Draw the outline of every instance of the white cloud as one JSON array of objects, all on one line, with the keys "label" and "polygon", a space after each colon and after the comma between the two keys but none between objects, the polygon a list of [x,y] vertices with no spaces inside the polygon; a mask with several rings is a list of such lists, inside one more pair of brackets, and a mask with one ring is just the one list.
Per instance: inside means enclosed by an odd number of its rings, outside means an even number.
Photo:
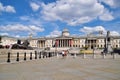
[{"label": "white cloud", "polygon": [[4,5],[3,7],[2,3],[0,3],[0,12],[3,11],[4,11]]},{"label": "white cloud", "polygon": [[[108,34],[107,33],[107,30],[102,26],[89,27],[84,26],[84,27],[80,29],[80,31],[86,34],[89,34],[97,32],[98,34],[101,30],[104,35]],[[119,32],[115,31],[110,31],[110,35],[115,36],[120,36]]]},{"label": "white cloud", "polygon": [[15,37],[20,38],[22,36],[18,35],[15,35]]},{"label": "white cloud", "polygon": [[35,25],[42,26],[42,22],[43,22],[39,17],[37,18],[33,16],[20,16],[19,18],[21,19],[19,20],[26,21],[26,23]]},{"label": "white cloud", "polygon": [[[44,19],[47,20],[53,21],[58,20],[65,22],[68,24],[73,26],[84,23],[87,23],[95,19],[105,13],[103,12],[106,10],[103,5],[96,0],[59,0],[57,1],[52,3],[44,4],[43,2],[42,7],[43,8],[41,12],[43,16]],[[107,17],[109,17],[109,21],[112,15],[109,12],[106,14],[110,15]]]},{"label": "white cloud", "polygon": [[43,32],[45,30],[43,28],[32,25],[29,26],[29,27],[32,31],[36,31]]},{"label": "white cloud", "polygon": [[28,26],[20,24],[14,24],[12,25],[0,26],[2,31],[40,31],[41,32],[45,30],[41,27],[40,27],[33,25],[28,25]]},{"label": "white cloud", "polygon": [[110,21],[114,19],[115,18],[111,15],[113,14],[108,11],[106,9],[103,14],[99,16],[100,20],[106,21]]},{"label": "white cloud", "polygon": [[41,6],[33,2],[31,2],[30,5],[33,11],[37,11],[40,7]]},{"label": "white cloud", "polygon": [[84,27],[80,29],[80,31],[85,33],[88,34],[101,31],[102,31],[104,35],[106,32],[105,28],[102,26],[90,27],[88,27],[84,26]]},{"label": "white cloud", "polygon": [[113,8],[115,8],[120,7],[120,1],[118,0],[99,0],[99,1],[104,3],[108,5]]},{"label": "white cloud", "polygon": [[20,19],[25,21],[29,20],[29,16],[21,16]]},{"label": "white cloud", "polygon": [[16,12],[14,8],[15,7],[10,6],[6,6],[5,8],[6,12],[10,12],[15,13]]},{"label": "white cloud", "polygon": [[61,35],[61,31],[55,30],[51,32],[50,33],[50,34],[45,37],[57,37]]},{"label": "white cloud", "polygon": [[111,30],[110,35],[115,36],[120,36],[120,33],[116,32],[118,31],[112,31]]},{"label": "white cloud", "polygon": [[8,25],[0,26],[1,27],[0,31],[5,32],[9,32],[10,33],[11,32],[15,34],[17,33],[26,34],[33,33],[31,34],[36,34],[38,32],[43,32],[44,30],[44,28],[38,26],[32,25],[27,25],[29,26],[25,25],[19,24],[14,24],[12,25]]},{"label": "white cloud", "polygon": [[6,6],[2,6],[4,5],[1,3],[0,4],[0,12],[7,12],[12,13],[16,13],[15,8],[14,7],[10,5]]},{"label": "white cloud", "polygon": [[8,36],[10,34],[6,33],[0,33],[0,35],[4,36]]}]

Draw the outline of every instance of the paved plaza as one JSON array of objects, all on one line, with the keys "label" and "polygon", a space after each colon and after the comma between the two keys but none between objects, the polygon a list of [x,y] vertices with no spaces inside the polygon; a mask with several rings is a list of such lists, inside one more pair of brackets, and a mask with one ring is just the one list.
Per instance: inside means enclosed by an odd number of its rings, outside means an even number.
[{"label": "paved plaza", "polygon": [[29,61],[31,60],[17,62],[5,63],[1,63],[0,66],[0,80],[120,80],[120,58],[112,59],[113,58],[108,58],[104,59],[100,58],[93,59],[91,58],[83,59],[82,57],[78,57],[74,58],[71,56],[65,57],[67,58],[62,58],[61,56],[58,58],[55,56],[56,57],[48,58],[33,60]]}]

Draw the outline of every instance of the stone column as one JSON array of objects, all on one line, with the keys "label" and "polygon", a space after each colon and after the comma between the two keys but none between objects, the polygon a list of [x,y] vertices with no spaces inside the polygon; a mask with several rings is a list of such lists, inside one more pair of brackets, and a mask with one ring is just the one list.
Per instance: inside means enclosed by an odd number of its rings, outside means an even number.
[{"label": "stone column", "polygon": [[63,40],[63,48],[64,46],[64,38]]},{"label": "stone column", "polygon": [[61,47],[63,47],[63,42],[62,44],[63,40],[61,40]]},{"label": "stone column", "polygon": [[44,46],[42,47],[45,47],[45,42],[43,40],[43,44]]},{"label": "stone column", "polygon": [[69,43],[67,39],[67,48],[69,45]]},{"label": "stone column", "polygon": [[42,49],[42,42],[40,40],[40,46]]},{"label": "stone column", "polygon": [[61,40],[59,40],[59,47],[61,47]]},{"label": "stone column", "polygon": [[65,40],[65,47],[67,47],[67,40]]},{"label": "stone column", "polygon": [[69,38],[68,40],[68,48],[69,46]]},{"label": "stone column", "polygon": [[70,40],[68,41],[69,43],[69,48],[70,46]]},{"label": "stone column", "polygon": [[59,44],[61,48],[61,38],[60,40],[60,43]]},{"label": "stone column", "polygon": [[63,48],[64,46],[64,38],[63,40]]},{"label": "stone column", "polygon": [[66,40],[66,48],[68,44],[67,42],[67,38]]},{"label": "stone column", "polygon": [[69,38],[68,40],[68,48],[69,46]]},{"label": "stone column", "polygon": [[66,46],[67,48],[67,38],[65,44]]},{"label": "stone column", "polygon": [[70,40],[70,47],[72,47],[72,40]]},{"label": "stone column", "polygon": [[70,40],[70,47],[72,47],[72,40]]},{"label": "stone column", "polygon": [[62,40],[60,40],[60,47],[62,47]]},{"label": "stone column", "polygon": [[56,47],[60,47],[60,41],[59,39],[57,44],[59,45]]},{"label": "stone column", "polygon": [[62,41],[62,48],[63,46],[63,39]]},{"label": "stone column", "polygon": [[39,40],[39,46],[41,49],[41,42]]}]

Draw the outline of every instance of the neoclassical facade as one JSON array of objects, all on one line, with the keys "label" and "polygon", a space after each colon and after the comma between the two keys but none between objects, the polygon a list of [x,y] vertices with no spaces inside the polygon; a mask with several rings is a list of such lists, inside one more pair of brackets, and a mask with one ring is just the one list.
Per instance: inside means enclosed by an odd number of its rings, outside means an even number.
[{"label": "neoclassical facade", "polygon": [[[29,40],[30,44],[30,46],[38,49],[43,49],[48,47],[52,49],[53,49],[57,48],[58,50],[60,49],[64,50],[62,49],[78,48],[83,48],[88,47],[86,48],[93,49],[95,47],[101,49],[103,49],[105,46],[105,40],[106,36],[104,35],[95,35],[79,36],[71,36],[68,29],[64,29],[62,32],[61,36],[55,37],[48,37],[32,38],[33,37],[26,38]],[[8,37],[4,36],[4,38],[3,36],[1,40],[2,44],[1,42],[0,44],[6,46],[4,45],[9,45],[17,43],[18,38]],[[110,43],[112,48],[120,48],[120,36],[110,36]],[[22,42],[26,39],[21,39],[21,43]]]},{"label": "neoclassical facade", "polygon": [[17,38],[5,36],[3,36],[2,35],[1,39],[0,43],[1,41],[0,45],[6,46],[7,45],[11,45],[17,43]]},{"label": "neoclassical facade", "polygon": [[[31,37],[30,42],[30,44],[32,47],[43,48],[49,47],[50,48],[65,49],[74,48],[72,47],[77,48],[83,48],[88,47],[86,48],[93,49],[95,47],[101,49],[103,49],[105,46],[105,40],[106,36],[104,35],[100,35],[102,34],[95,36],[95,35],[79,36],[71,36],[68,29],[64,29],[62,32],[61,36],[51,38],[49,37],[35,38],[37,39],[33,38],[33,40]],[[120,36],[110,36],[110,40],[112,41],[110,41],[112,48],[120,48]]]}]

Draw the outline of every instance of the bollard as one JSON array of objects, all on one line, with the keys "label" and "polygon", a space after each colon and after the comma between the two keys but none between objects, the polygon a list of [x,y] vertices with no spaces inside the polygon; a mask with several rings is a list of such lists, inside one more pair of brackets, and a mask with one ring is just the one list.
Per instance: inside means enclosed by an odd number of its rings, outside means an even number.
[{"label": "bollard", "polygon": [[32,51],[30,54],[30,60],[32,60]]},{"label": "bollard", "polygon": [[39,54],[39,60],[41,57],[41,51]]},{"label": "bollard", "polygon": [[16,61],[19,61],[19,52],[17,52],[17,56]]},{"label": "bollard", "polygon": [[10,52],[8,52],[8,57],[7,61],[9,64],[10,60]]},{"label": "bollard", "polygon": [[46,52],[45,54],[47,59],[47,55],[48,53]]},{"label": "bollard", "polygon": [[52,57],[52,51],[50,54],[50,57]]},{"label": "bollard", "polygon": [[93,53],[93,59],[97,58],[96,57],[95,53]]},{"label": "bollard", "polygon": [[26,61],[26,51],[24,54],[24,61]]},{"label": "bollard", "polygon": [[59,57],[59,52],[58,52],[54,55],[57,56],[58,55]]},{"label": "bollard", "polygon": [[44,59],[45,56],[45,52],[42,53]]},{"label": "bollard", "polygon": [[52,58],[54,55],[54,51],[52,54]]},{"label": "bollard", "polygon": [[35,59],[37,59],[37,51],[35,51]]},{"label": "bollard", "polygon": [[55,56],[56,52],[55,53],[54,51],[53,56]]},{"label": "bollard", "polygon": [[117,58],[116,57],[115,53],[113,53],[113,59]]},{"label": "bollard", "polygon": [[59,54],[57,52],[56,55],[57,53],[57,58],[59,58]]},{"label": "bollard", "polygon": [[52,55],[53,58],[55,52],[53,52]]},{"label": "bollard", "polygon": [[47,58],[47,52],[45,52],[45,58]]},{"label": "bollard", "polygon": [[83,59],[85,59],[86,58],[86,54],[84,53],[83,55]]},{"label": "bollard", "polygon": [[54,52],[54,56],[56,56],[56,53],[58,52]]},{"label": "bollard", "polygon": [[105,53],[103,53],[103,59],[105,59]]},{"label": "bollard", "polygon": [[74,58],[76,58],[76,52],[74,55]]},{"label": "bollard", "polygon": [[48,54],[49,59],[51,56],[50,51]]},{"label": "bollard", "polygon": [[74,53],[72,54],[73,58],[76,58],[76,53]]}]

